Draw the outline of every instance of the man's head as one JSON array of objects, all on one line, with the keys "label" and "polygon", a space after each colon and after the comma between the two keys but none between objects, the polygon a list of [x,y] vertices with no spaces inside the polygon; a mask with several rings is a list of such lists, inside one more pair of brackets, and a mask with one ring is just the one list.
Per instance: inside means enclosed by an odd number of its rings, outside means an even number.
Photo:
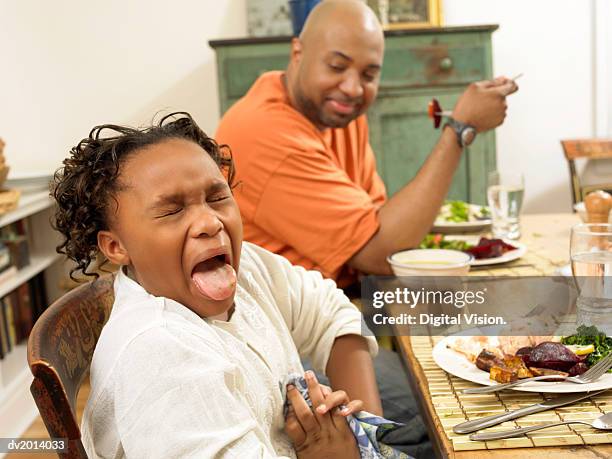
[{"label": "man's head", "polygon": [[[76,262],[78,270],[90,275],[87,270],[93,258],[100,252],[115,265],[127,266],[131,275],[151,294],[174,299],[203,317],[219,315],[227,311],[233,303],[242,239],[242,225],[238,208],[232,195],[233,164],[212,139],[208,138],[187,114],[179,114],[180,118],[170,122],[165,118],[156,126],[143,130],[110,125],[98,126],[72,150],[71,155],[55,175],[53,194],[58,204],[54,223],[65,239],[57,249]],[[101,137],[106,130],[115,131],[113,137]]]},{"label": "man's head", "polygon": [[374,100],[377,94],[384,49],[384,36],[377,18],[368,6],[357,0],[325,0],[313,9],[306,22],[300,37],[293,39],[290,61],[287,71],[287,87],[292,105],[321,129],[328,127],[343,127],[363,113]]}]

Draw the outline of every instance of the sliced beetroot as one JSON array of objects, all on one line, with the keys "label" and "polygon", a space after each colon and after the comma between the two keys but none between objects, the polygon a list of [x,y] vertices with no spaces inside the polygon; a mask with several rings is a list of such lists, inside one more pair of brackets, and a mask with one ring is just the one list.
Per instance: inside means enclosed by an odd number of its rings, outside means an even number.
[{"label": "sliced beetroot", "polygon": [[572,376],[576,376],[581,374],[587,371],[589,368],[587,364],[583,362],[579,362],[573,366],[568,370],[568,373]]},{"label": "sliced beetroot", "polygon": [[500,239],[489,239],[485,237],[481,237],[477,245],[474,246],[464,251],[471,254],[477,259],[485,259],[498,257],[509,251],[517,249],[516,248]]},{"label": "sliced beetroot", "polygon": [[566,347],[560,343],[550,342],[543,342],[534,347],[529,356],[531,365],[541,368],[546,368],[565,372],[575,365],[580,362],[580,358]]}]

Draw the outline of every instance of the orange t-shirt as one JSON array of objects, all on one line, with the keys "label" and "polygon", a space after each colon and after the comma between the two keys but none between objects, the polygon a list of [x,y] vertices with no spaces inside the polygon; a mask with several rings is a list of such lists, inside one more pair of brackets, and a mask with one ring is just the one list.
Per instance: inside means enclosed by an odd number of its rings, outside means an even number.
[{"label": "orange t-shirt", "polygon": [[218,143],[229,145],[234,156],[239,184],[234,193],[243,218],[245,239],[285,257],[294,264],[318,270],[325,276],[337,280],[342,285],[348,285],[357,275],[344,264],[360,250],[379,228],[377,212],[386,199],[385,186],[376,171],[375,158],[368,141],[368,128],[365,116],[361,116],[344,128],[330,128],[320,131],[306,118],[291,106],[282,79],[282,71],[267,72],[256,81],[246,95],[232,106],[221,120],[216,136]]}]

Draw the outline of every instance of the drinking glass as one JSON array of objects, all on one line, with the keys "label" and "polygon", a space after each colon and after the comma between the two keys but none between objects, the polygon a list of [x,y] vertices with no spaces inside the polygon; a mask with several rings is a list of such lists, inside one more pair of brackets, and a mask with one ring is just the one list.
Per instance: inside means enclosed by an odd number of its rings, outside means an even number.
[{"label": "drinking glass", "polygon": [[493,236],[497,238],[517,239],[521,236],[520,227],[519,216],[522,205],[524,192],[524,176],[520,173],[515,173],[494,171],[489,174],[488,180],[487,199],[491,214],[492,222],[492,230]]},{"label": "drinking glass", "polygon": [[610,337],[612,333],[612,224],[578,224],[572,228],[570,243],[570,252],[572,271],[578,291],[577,305],[577,324],[594,325]]}]

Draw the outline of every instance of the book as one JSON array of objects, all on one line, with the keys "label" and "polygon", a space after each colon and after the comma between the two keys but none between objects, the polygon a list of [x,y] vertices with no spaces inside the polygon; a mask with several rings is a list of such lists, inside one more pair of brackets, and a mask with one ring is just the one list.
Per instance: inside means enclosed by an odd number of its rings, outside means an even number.
[{"label": "book", "polygon": [[4,357],[9,351],[8,334],[8,329],[6,325],[4,311],[3,301],[4,300],[0,299],[0,359]]},{"label": "book", "polygon": [[0,273],[0,285],[8,281],[16,275],[18,271],[16,267],[14,266],[10,266],[10,267],[1,272]]},{"label": "book", "polygon": [[18,344],[23,338],[22,333],[20,312],[19,307],[17,290],[14,290],[7,295],[8,299],[9,298],[12,311],[11,315],[12,319],[12,324],[14,332],[13,341],[13,345]]},{"label": "book", "polygon": [[49,305],[46,292],[46,288],[44,275],[43,271],[29,281],[33,314],[33,322],[35,323],[40,316]]},{"label": "book", "polygon": [[21,269],[30,264],[30,257],[29,246],[27,238],[25,235],[14,235],[10,237],[1,239],[2,244],[0,247],[0,255],[3,246],[5,246],[9,254],[10,265],[11,264],[17,267],[17,269]]},{"label": "book", "polygon": [[12,311],[12,307],[9,296],[7,296],[2,299],[2,307],[4,318],[5,332],[8,344],[7,347],[9,353],[15,345],[15,336],[13,322]]},{"label": "book", "polygon": [[16,291],[16,296],[18,309],[19,321],[18,326],[20,338],[19,337],[18,342],[28,337],[33,325],[33,308],[29,285],[29,283],[24,283],[19,286]]}]

